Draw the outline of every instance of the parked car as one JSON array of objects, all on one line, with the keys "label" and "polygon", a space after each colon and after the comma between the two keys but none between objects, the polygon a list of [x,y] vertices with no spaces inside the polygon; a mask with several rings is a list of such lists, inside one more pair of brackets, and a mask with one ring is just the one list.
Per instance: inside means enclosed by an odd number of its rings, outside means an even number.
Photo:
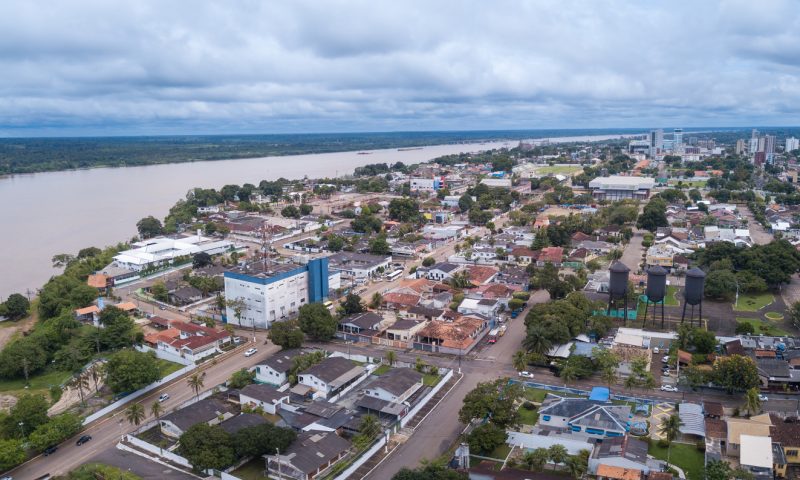
[{"label": "parked car", "polygon": [[662,359],[662,363],[666,363],[665,364],[669,362],[669,356],[664,356]]},{"label": "parked car", "polygon": [[162,394],[161,394],[158,399],[159,402],[163,402],[167,401],[170,397],[170,395],[166,393]]},{"label": "parked car", "polygon": [[670,377],[670,373],[669,370],[665,370],[662,372],[662,376],[665,377]]},{"label": "parked car", "polygon": [[674,392],[678,392],[678,388],[674,386],[670,385],[662,385],[660,388],[661,391]]},{"label": "parked car", "polygon": [[88,442],[92,439],[91,435],[83,435],[77,440],[76,445],[80,446]]},{"label": "parked car", "polygon": [[257,349],[255,348],[251,348],[246,351],[245,351],[244,355],[245,357],[249,357],[257,353]]},{"label": "parked car", "polygon": [[233,343],[238,345],[242,343],[242,338],[238,336],[234,337],[233,338]]},{"label": "parked car", "polygon": [[763,402],[764,401],[768,401],[768,397],[766,395],[760,394],[759,393],[758,398],[759,400]]},{"label": "parked car", "polygon": [[655,354],[659,354],[660,351],[658,347],[654,347],[653,349],[653,353]]},{"label": "parked car", "polygon": [[48,447],[43,451],[44,456],[48,456],[56,452],[58,448],[57,444],[52,446]]},{"label": "parked car", "polygon": [[4,477],[0,477],[0,480],[13,480],[13,477],[9,476],[2,476]]},{"label": "parked car", "polygon": [[527,378],[534,378],[534,375],[531,373],[527,371],[521,371],[517,373],[519,376]]}]

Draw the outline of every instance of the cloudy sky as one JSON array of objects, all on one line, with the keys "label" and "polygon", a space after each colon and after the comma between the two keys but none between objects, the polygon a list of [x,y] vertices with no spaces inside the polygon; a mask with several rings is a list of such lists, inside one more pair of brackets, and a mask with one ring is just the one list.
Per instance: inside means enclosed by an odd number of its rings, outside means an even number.
[{"label": "cloudy sky", "polygon": [[800,5],[791,1],[514,1],[216,1],[54,1],[6,0],[0,3],[0,136],[185,133],[243,133],[617,127],[797,125],[800,100]]}]

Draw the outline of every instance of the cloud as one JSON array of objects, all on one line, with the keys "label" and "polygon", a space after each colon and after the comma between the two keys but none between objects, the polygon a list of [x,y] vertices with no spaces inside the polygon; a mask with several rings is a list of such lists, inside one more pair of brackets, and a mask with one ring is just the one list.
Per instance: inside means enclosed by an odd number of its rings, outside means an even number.
[{"label": "cloud", "polygon": [[457,129],[747,125],[795,123],[800,91],[796,45],[800,44],[800,20],[791,1],[740,2],[508,1],[488,2],[426,1],[164,2],[115,2],[107,1],[37,2],[9,0],[0,6],[0,135],[282,132]]}]

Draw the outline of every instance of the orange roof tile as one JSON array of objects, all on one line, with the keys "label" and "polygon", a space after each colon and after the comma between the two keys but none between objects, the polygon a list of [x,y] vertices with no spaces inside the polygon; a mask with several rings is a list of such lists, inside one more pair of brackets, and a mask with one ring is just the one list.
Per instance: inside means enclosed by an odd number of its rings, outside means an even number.
[{"label": "orange roof tile", "polygon": [[97,288],[106,288],[107,284],[108,276],[101,274],[96,274],[92,275],[89,275],[87,279],[87,284],[92,287]]},{"label": "orange roof tile", "polygon": [[129,311],[136,310],[136,307],[137,308],[135,304],[131,302],[124,302],[114,305],[115,307],[124,311]]},{"label": "orange roof tile", "polygon": [[100,311],[99,307],[96,306],[96,305],[92,305],[87,307],[78,309],[75,310],[75,314],[78,315],[82,316],[83,315],[87,315],[93,313],[99,313]]},{"label": "orange roof tile", "polygon": [[599,477],[605,477],[620,480],[639,480],[642,474],[641,470],[608,465],[604,464],[599,464],[596,475]]}]

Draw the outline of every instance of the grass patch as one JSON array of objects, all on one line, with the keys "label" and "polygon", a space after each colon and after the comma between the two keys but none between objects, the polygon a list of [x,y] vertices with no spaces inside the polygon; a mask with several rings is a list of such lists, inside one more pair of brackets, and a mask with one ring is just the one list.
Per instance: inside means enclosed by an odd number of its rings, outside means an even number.
[{"label": "grass patch", "polygon": [[540,403],[544,400],[548,392],[542,389],[532,388],[528,388],[526,387],[523,391],[523,395],[525,399],[533,402]]},{"label": "grass patch", "polygon": [[43,373],[32,376],[29,381],[29,388],[25,389],[26,383],[24,378],[20,379],[8,380],[0,381],[0,392],[16,396],[22,395],[24,393],[42,393],[49,401],[49,388],[53,385],[60,385],[67,381],[71,376],[71,372],[67,371],[53,370],[45,370]]},{"label": "grass patch", "polygon": [[706,186],[707,180],[690,180],[692,181],[685,180],[671,179],[667,181],[669,186],[674,186],[680,184],[686,186],[690,188],[702,188]]},{"label": "grass patch", "polygon": [[162,359],[157,359],[160,374],[161,378],[163,378],[172,373],[184,367],[185,366],[178,363],[172,362]]},{"label": "grass patch", "polygon": [[423,385],[431,387],[435,386],[439,381],[441,378],[439,375],[425,374],[423,378]]},{"label": "grass patch", "polygon": [[734,311],[744,311],[755,312],[774,302],[774,296],[768,292],[767,293],[755,294],[741,294],[738,300],[738,304],[734,303]]},{"label": "grass patch", "polygon": [[384,374],[391,370],[391,366],[384,364],[383,364],[373,371],[373,375],[379,376]]},{"label": "grass patch", "polygon": [[780,321],[784,319],[784,315],[778,312],[768,312],[764,315],[770,320],[775,321]]},{"label": "grass patch", "polygon": [[752,325],[756,335],[779,336],[789,336],[789,333],[782,329],[770,323],[754,318],[737,318],[737,322],[747,323]]},{"label": "grass patch", "polygon": [[264,475],[265,467],[265,463],[264,459],[259,457],[248,462],[230,473],[242,480],[262,480],[266,478]]},{"label": "grass patch", "polygon": [[536,172],[540,174],[562,174],[569,175],[576,172],[584,170],[582,166],[578,166],[554,165],[552,166],[542,166],[536,168]]},{"label": "grass patch", "polygon": [[491,452],[485,456],[492,458],[495,458],[502,461],[507,457],[510,452],[512,447],[504,443],[496,448]]},{"label": "grass patch", "polygon": [[[697,450],[695,445],[672,443],[669,462],[681,468],[686,472],[688,480],[702,480],[704,477],[704,453]],[[659,447],[656,442],[651,440],[649,443],[648,453],[654,457],[661,460],[667,461],[668,449]]]},{"label": "grass patch", "polygon": [[527,425],[534,425],[537,423],[539,416],[538,412],[535,410],[529,410],[521,406],[518,410],[519,415],[520,423]]}]

